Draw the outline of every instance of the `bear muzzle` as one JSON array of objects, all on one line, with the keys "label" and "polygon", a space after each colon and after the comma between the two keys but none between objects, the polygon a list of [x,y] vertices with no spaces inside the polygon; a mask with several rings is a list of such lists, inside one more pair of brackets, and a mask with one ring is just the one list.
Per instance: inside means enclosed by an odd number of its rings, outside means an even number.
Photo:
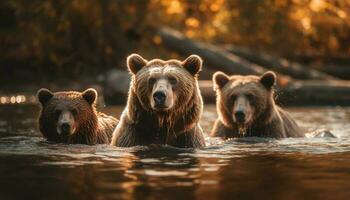
[{"label": "bear muzzle", "polygon": [[241,125],[247,125],[251,123],[252,117],[252,113],[249,113],[252,111],[244,110],[238,110],[233,112],[233,121],[238,124]]},{"label": "bear muzzle", "polygon": [[236,111],[235,114],[235,118],[238,123],[244,123],[246,118],[245,115],[245,113],[243,111],[239,110],[240,111]]},{"label": "bear muzzle", "polygon": [[250,104],[248,99],[243,95],[239,95],[235,102],[232,113],[233,120],[235,124],[236,124],[238,129],[239,135],[243,136],[246,134],[248,127],[252,124],[253,116],[253,110],[254,110]]},{"label": "bear muzzle", "polygon": [[62,136],[68,136],[74,133],[76,129],[74,123],[74,117],[70,111],[63,111],[60,115],[58,120],[57,127],[57,133]]},{"label": "bear muzzle", "polygon": [[166,92],[164,91],[158,91],[154,93],[153,96],[154,101],[156,106],[161,106],[161,107],[165,105],[166,97],[167,99]]},{"label": "bear muzzle", "polygon": [[166,111],[170,109],[173,105],[173,95],[172,90],[167,80],[158,80],[154,86],[151,100],[151,104],[152,108],[156,111]]},{"label": "bear muzzle", "polygon": [[172,106],[173,103],[172,102],[167,92],[163,91],[157,91],[153,94],[152,107],[153,109],[157,111],[164,111],[169,110]]}]

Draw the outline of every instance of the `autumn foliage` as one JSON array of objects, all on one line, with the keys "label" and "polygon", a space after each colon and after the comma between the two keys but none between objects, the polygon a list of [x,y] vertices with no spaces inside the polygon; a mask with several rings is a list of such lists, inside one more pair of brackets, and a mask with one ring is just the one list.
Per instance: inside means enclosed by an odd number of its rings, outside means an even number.
[{"label": "autumn foliage", "polygon": [[[5,72],[22,77],[28,78],[28,74],[38,77],[53,77],[62,76],[66,78],[73,78],[85,75],[95,75],[104,71],[109,68],[123,67],[126,55],[130,53],[152,48],[151,43],[160,43],[159,38],[152,36],[152,30],[160,26],[169,26],[181,31],[191,38],[216,44],[234,44],[244,46],[274,54],[287,57],[306,54],[324,56],[350,56],[350,0],[268,0],[264,1],[248,0],[138,0],[127,1],[97,0],[45,0],[2,0],[0,4],[0,71],[2,80]],[[153,48],[150,52],[158,53]]]}]

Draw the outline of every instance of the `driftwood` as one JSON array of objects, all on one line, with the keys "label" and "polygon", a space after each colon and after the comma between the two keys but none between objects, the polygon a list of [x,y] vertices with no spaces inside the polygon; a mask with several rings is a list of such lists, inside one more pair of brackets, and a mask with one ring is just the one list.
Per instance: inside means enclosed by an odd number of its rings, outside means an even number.
[{"label": "driftwood", "polygon": [[350,81],[313,81],[310,80],[306,81],[297,81],[288,85],[287,87],[281,88],[279,101],[284,104],[289,105],[335,105],[333,106],[340,105],[350,105]]},{"label": "driftwood", "polygon": [[299,62],[306,63],[312,63],[316,61],[317,62],[327,63],[330,64],[330,63],[338,65],[350,65],[350,54],[348,53],[337,53],[337,54],[310,52],[296,52],[298,53],[294,53],[291,55],[286,55],[286,58],[292,60]]},{"label": "driftwood", "polygon": [[171,49],[176,51],[182,55],[197,54],[202,57],[207,65],[211,66],[216,69],[224,71],[228,73],[236,73],[245,75],[250,74],[254,74],[256,75],[261,74],[267,70],[259,66],[251,63],[222,49],[215,46],[199,42],[196,42],[186,37],[181,33],[172,29],[167,28],[163,28],[158,31],[158,34],[162,40],[162,44]]},{"label": "driftwood", "polygon": [[310,79],[325,80],[336,80],[337,78],[320,71],[307,67],[295,62],[290,62],[285,59],[272,56],[265,53],[253,51],[247,48],[230,45],[225,47],[229,51],[237,55],[250,61],[251,62],[256,63],[268,69],[273,70],[280,73],[291,76],[292,78],[306,80]]},{"label": "driftwood", "polygon": [[310,64],[310,68],[311,67],[315,69],[326,73],[333,76],[341,79],[348,80],[350,79],[350,63],[348,66],[344,65],[326,64],[318,65],[320,64]]},{"label": "driftwood", "polygon": [[[350,81],[331,81],[327,82],[318,80],[313,80],[311,81],[298,81],[289,83],[286,87],[277,89],[276,94],[276,100],[278,104],[287,105],[301,106],[310,105],[314,106],[319,105],[329,105],[350,106]],[[213,90],[212,81],[200,81],[199,84],[202,95],[205,103],[215,103],[215,93]]]},{"label": "driftwood", "polygon": [[[294,80],[283,87],[279,87],[276,92],[277,102],[286,105],[294,105],[298,106],[313,105],[343,105],[350,106],[350,81],[331,81],[311,80],[303,81],[305,80],[296,81]],[[120,104],[124,105],[126,102],[126,98],[128,93],[129,75],[127,72],[122,73],[119,71],[109,71],[107,79],[106,83],[103,88],[104,88],[105,99],[108,104]],[[199,86],[205,103],[215,103],[216,98],[213,89],[212,80],[199,80]]]},{"label": "driftwood", "polygon": [[[259,65],[250,62],[246,60],[227,51],[223,48],[208,44],[194,41],[186,37],[181,33],[172,29],[168,28],[161,28],[157,33],[162,40],[162,44],[168,48],[174,50],[183,55],[196,54],[202,57],[204,61],[204,64],[210,66],[214,69],[223,71],[229,74],[254,75],[261,75],[268,70]],[[285,85],[290,82],[291,78],[282,74],[278,74],[279,78],[278,85]]]},{"label": "driftwood", "polygon": [[130,81],[131,81],[130,74],[125,70],[124,70],[113,69],[106,72],[105,77],[103,83],[103,91],[104,101],[108,104],[125,104],[127,99],[128,92]]},{"label": "driftwood", "polygon": [[[282,74],[278,74],[278,79],[279,81],[277,95],[277,101],[285,105],[298,105],[302,106],[307,105],[350,105],[350,81],[328,80],[296,80]],[[171,29],[163,28],[157,32],[158,36],[162,39],[162,44],[168,48],[186,56],[190,54],[198,54],[204,59],[204,63],[216,70],[221,70],[229,74],[244,74],[242,75],[252,74],[259,75],[266,71],[266,69],[230,53],[221,48],[203,43],[193,41],[187,38],[180,33]],[[215,94],[210,80],[199,81],[199,84],[203,98],[205,103],[215,103]],[[108,85],[120,85],[120,80],[124,80],[124,77],[113,76],[104,88],[114,90],[113,87],[108,87]],[[120,96],[125,102],[128,90],[128,86],[121,86],[119,92]],[[105,93],[111,92],[111,94],[116,93],[112,91],[105,91]],[[108,73],[110,77],[113,73]]]}]

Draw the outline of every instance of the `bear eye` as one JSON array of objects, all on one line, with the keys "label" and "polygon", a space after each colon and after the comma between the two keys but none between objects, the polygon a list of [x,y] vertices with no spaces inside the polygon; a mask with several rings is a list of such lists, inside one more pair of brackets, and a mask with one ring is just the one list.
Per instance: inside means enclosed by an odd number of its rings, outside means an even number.
[{"label": "bear eye", "polygon": [[156,81],[156,79],[154,78],[149,78],[148,83],[150,84],[148,85],[153,85]]},{"label": "bear eye", "polygon": [[250,101],[254,101],[255,98],[254,95],[250,94],[246,94],[246,98]]},{"label": "bear eye", "polygon": [[175,77],[169,77],[168,79],[171,85],[176,85],[178,81],[177,80]]},{"label": "bear eye", "polygon": [[236,95],[231,95],[230,99],[232,100],[230,101],[235,101],[237,97]]},{"label": "bear eye", "polygon": [[57,117],[61,114],[61,110],[56,109],[55,112],[55,116]]},{"label": "bear eye", "polygon": [[77,109],[72,109],[71,111],[72,115],[76,116],[78,112]]}]

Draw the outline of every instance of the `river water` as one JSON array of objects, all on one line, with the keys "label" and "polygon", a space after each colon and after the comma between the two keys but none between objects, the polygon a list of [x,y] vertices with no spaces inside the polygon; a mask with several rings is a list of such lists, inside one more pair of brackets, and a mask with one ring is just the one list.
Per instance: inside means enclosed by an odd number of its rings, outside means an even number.
[{"label": "river water", "polygon": [[[289,108],[290,113],[305,130],[312,131],[325,128],[331,130],[338,138],[318,138],[278,139],[249,138],[224,141],[206,137],[208,147],[201,149],[179,149],[166,146],[159,146],[120,148],[103,145],[94,146],[54,144],[46,143],[37,130],[38,107],[31,105],[1,105],[0,110],[0,199],[148,199],[350,199],[350,108],[333,107]],[[209,131],[216,116],[215,106],[206,104],[201,123],[205,132]],[[110,107],[102,110],[118,117],[122,107]]]}]

